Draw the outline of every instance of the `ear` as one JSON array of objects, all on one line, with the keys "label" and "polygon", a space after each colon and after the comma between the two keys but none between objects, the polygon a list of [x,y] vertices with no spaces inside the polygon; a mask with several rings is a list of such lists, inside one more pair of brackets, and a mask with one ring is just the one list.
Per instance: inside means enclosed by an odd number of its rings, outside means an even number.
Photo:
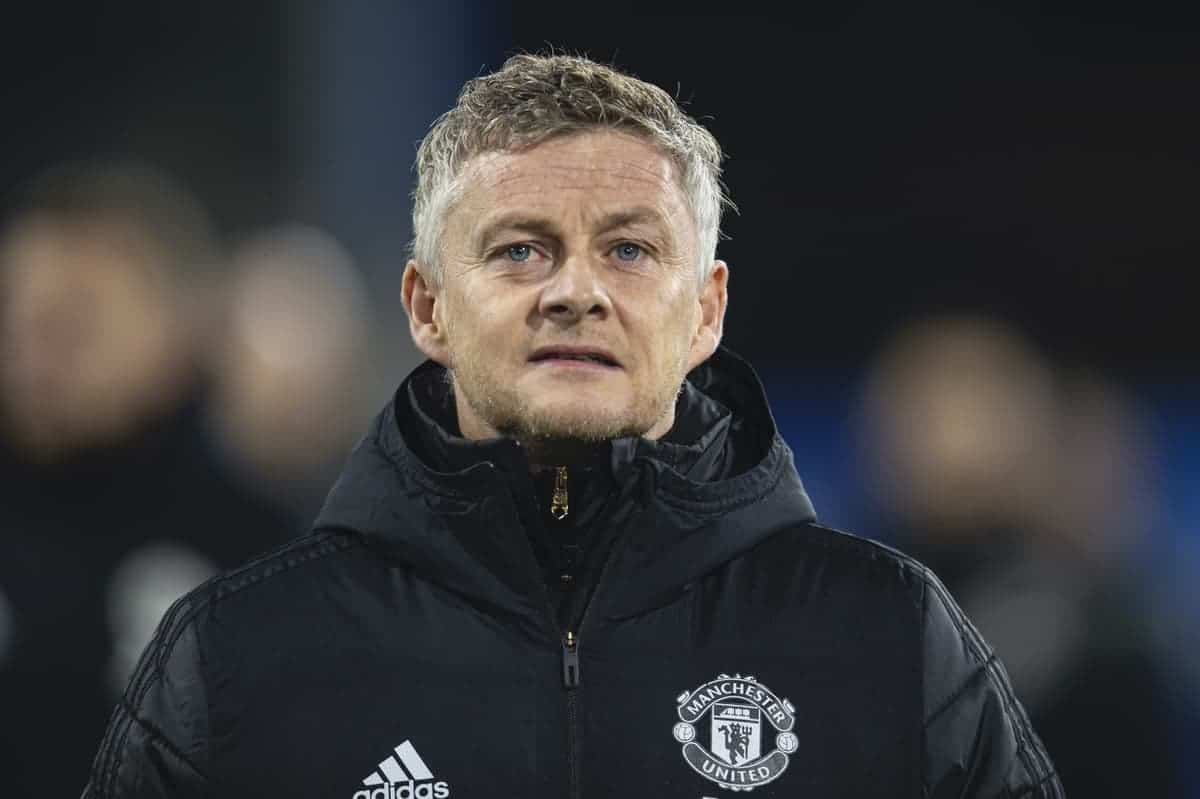
[{"label": "ear", "polygon": [[404,271],[402,287],[402,302],[409,320],[410,333],[417,348],[430,359],[449,368],[449,351],[446,343],[445,326],[441,321],[441,312],[438,304],[439,292],[426,278],[421,268],[415,260],[408,260]]},{"label": "ear", "polygon": [[701,288],[698,299],[700,310],[698,325],[693,335],[692,344],[687,367],[689,371],[704,362],[716,351],[723,333],[723,325],[727,302],[728,265],[723,260],[716,260]]}]

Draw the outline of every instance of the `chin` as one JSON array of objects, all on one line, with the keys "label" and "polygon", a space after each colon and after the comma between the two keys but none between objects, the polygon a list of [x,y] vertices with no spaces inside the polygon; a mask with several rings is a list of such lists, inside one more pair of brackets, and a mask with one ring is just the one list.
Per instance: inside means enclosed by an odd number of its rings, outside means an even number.
[{"label": "chin", "polygon": [[631,414],[608,403],[582,401],[575,397],[572,401],[548,403],[530,406],[528,414],[522,421],[525,433],[533,438],[599,441],[644,433],[650,427],[641,425]]}]

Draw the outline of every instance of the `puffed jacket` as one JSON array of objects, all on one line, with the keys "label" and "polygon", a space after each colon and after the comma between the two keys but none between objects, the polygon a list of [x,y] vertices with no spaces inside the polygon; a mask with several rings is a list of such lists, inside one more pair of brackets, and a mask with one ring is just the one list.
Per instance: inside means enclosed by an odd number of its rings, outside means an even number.
[{"label": "puffed jacket", "polygon": [[752,368],[724,347],[687,377],[670,434],[657,441],[628,437],[597,446],[581,461],[538,470],[514,440],[467,441],[458,434],[446,372],[428,361],[407,378],[349,458],[311,533],[209,582],[180,599],[164,617],[108,727],[83,794],[86,799],[237,797],[371,799],[518,797],[701,799],[964,797],[1063,797],[1054,769],[996,656],[934,575],[920,563],[880,543],[820,526]]}]

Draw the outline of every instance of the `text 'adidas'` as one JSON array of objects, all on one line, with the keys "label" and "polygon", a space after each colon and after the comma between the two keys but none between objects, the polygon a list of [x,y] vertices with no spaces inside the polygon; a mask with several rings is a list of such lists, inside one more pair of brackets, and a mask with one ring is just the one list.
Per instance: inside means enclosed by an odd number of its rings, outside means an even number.
[{"label": "text 'adidas'", "polygon": [[446,781],[436,779],[433,774],[410,742],[406,740],[394,749],[394,754],[379,763],[379,768],[362,780],[364,788],[354,792],[352,799],[447,799],[450,795],[450,787]]}]

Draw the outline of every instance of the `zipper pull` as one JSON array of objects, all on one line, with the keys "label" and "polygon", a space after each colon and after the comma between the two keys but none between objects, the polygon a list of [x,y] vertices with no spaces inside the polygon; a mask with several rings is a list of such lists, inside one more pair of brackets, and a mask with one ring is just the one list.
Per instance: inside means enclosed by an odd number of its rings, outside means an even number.
[{"label": "zipper pull", "polygon": [[568,472],[566,466],[556,466],[555,471],[555,486],[550,505],[550,513],[556,520],[561,521],[567,517],[569,510],[567,485],[568,481]]},{"label": "zipper pull", "polygon": [[578,647],[578,641],[572,632],[568,631],[563,641],[563,673],[564,687],[569,688],[578,687],[580,680]]}]

